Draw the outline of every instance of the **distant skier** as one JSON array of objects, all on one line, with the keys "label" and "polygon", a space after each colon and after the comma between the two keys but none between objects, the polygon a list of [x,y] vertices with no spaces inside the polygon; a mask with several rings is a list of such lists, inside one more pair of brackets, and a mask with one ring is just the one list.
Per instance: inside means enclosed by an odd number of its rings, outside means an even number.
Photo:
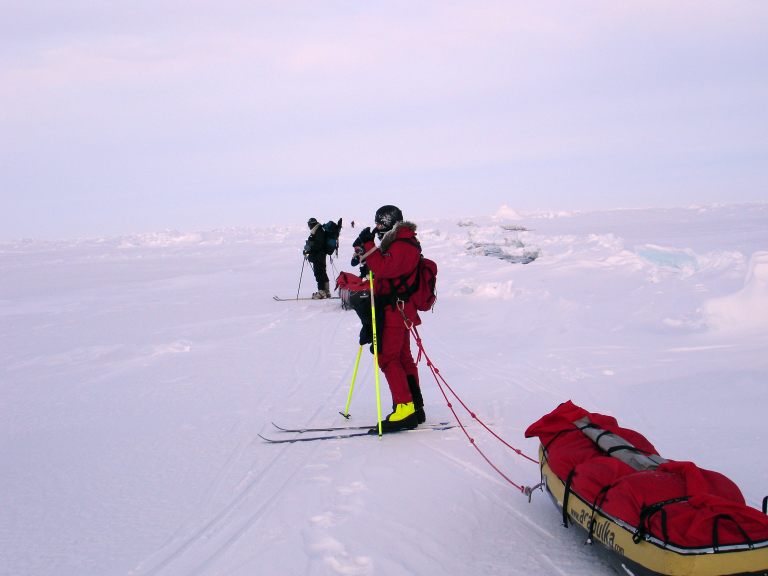
[{"label": "distant skier", "polygon": [[310,218],[307,223],[310,230],[310,234],[304,246],[303,254],[312,265],[313,271],[318,287],[318,291],[312,294],[312,299],[321,299],[330,298],[331,294],[329,288],[329,280],[326,269],[326,261],[327,253],[326,249],[327,243],[326,234],[322,226],[316,218]]},{"label": "distant skier", "polygon": [[[378,351],[379,364],[389,386],[394,410],[382,422],[382,432],[389,432],[414,428],[425,421],[424,405],[419,383],[418,370],[410,349],[410,333],[405,324],[403,315],[417,327],[422,322],[415,307],[404,294],[408,281],[412,282],[421,256],[421,248],[416,236],[416,224],[404,221],[400,208],[386,204],[377,210],[375,216],[375,234],[380,238],[380,245],[376,249],[374,232],[368,227],[362,230],[353,245],[359,257],[374,273],[374,292],[376,307]],[[364,324],[360,340],[361,344],[372,342],[372,334],[368,333]]]}]

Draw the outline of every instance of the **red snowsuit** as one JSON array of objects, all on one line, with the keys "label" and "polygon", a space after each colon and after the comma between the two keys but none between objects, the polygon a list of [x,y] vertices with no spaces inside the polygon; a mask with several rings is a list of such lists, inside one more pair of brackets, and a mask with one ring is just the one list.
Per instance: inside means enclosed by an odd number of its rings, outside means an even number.
[{"label": "red snowsuit", "polygon": [[[368,255],[365,262],[374,274],[374,293],[377,306],[377,315],[383,309],[383,334],[378,337],[380,341],[379,364],[389,386],[394,404],[408,403],[413,401],[406,376],[413,376],[418,383],[418,370],[410,349],[410,333],[396,304],[392,290],[399,292],[403,291],[400,280],[403,276],[407,276],[407,282],[412,284],[421,253],[416,236],[416,225],[409,222],[398,222],[393,229],[385,234],[378,249]],[[411,302],[405,302],[403,309],[405,316],[417,327],[422,322],[415,307]],[[368,241],[364,247],[366,253],[375,247],[374,241]]]}]

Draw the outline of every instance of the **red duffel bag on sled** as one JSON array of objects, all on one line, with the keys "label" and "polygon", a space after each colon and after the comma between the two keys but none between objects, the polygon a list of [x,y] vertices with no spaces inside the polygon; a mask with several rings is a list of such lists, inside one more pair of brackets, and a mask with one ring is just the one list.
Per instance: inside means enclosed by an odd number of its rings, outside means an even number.
[{"label": "red duffel bag on sled", "polygon": [[614,417],[590,412],[568,401],[534,423],[526,430],[526,437],[539,437],[542,484],[561,512],[564,526],[576,524],[587,532],[587,542],[601,544],[629,575],[644,576],[768,576],[768,518],[765,499],[762,511],[748,506],[736,484],[722,474],[701,468],[691,462],[669,460],[660,456],[654,446],[640,433],[620,426]]}]

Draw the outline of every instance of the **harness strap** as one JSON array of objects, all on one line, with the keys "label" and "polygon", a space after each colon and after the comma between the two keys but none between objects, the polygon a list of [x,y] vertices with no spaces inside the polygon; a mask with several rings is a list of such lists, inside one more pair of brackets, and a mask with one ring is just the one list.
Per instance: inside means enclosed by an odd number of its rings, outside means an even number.
[{"label": "harness strap", "polygon": [[[414,270],[395,279],[393,278],[388,279],[390,289],[388,294],[379,296],[377,300],[384,305],[391,305],[393,309],[398,305],[398,301],[408,301],[410,297],[418,288],[418,279],[419,267],[418,263]],[[404,242],[419,249],[420,256],[422,251],[420,243],[417,240],[409,238],[396,238],[389,244],[390,246],[396,242]],[[375,247],[360,257],[360,262],[363,262],[374,250],[379,249]],[[416,274],[416,280],[409,286],[408,279]]]}]

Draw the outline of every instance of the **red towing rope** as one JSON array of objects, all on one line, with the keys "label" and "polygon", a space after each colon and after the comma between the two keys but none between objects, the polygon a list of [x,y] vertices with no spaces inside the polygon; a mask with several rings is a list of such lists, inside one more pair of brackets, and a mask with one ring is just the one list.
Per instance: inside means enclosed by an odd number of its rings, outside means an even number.
[{"label": "red towing rope", "polygon": [[453,414],[460,428],[474,448],[493,470],[497,472],[503,479],[522,493],[530,498],[532,490],[538,487],[529,488],[515,482],[502,472],[500,468],[484,453],[475,440],[469,433],[465,425],[459,417],[445,390],[446,388],[470,416],[495,438],[518,455],[538,465],[540,461],[527,455],[521,450],[513,446],[495,432],[480,418],[466,404],[446,381],[429,357],[424,347],[423,342],[414,324],[405,315],[402,303],[398,301],[398,308],[403,316],[406,327],[414,337],[418,347],[418,355],[416,361],[417,365],[423,356],[449,408]]}]

